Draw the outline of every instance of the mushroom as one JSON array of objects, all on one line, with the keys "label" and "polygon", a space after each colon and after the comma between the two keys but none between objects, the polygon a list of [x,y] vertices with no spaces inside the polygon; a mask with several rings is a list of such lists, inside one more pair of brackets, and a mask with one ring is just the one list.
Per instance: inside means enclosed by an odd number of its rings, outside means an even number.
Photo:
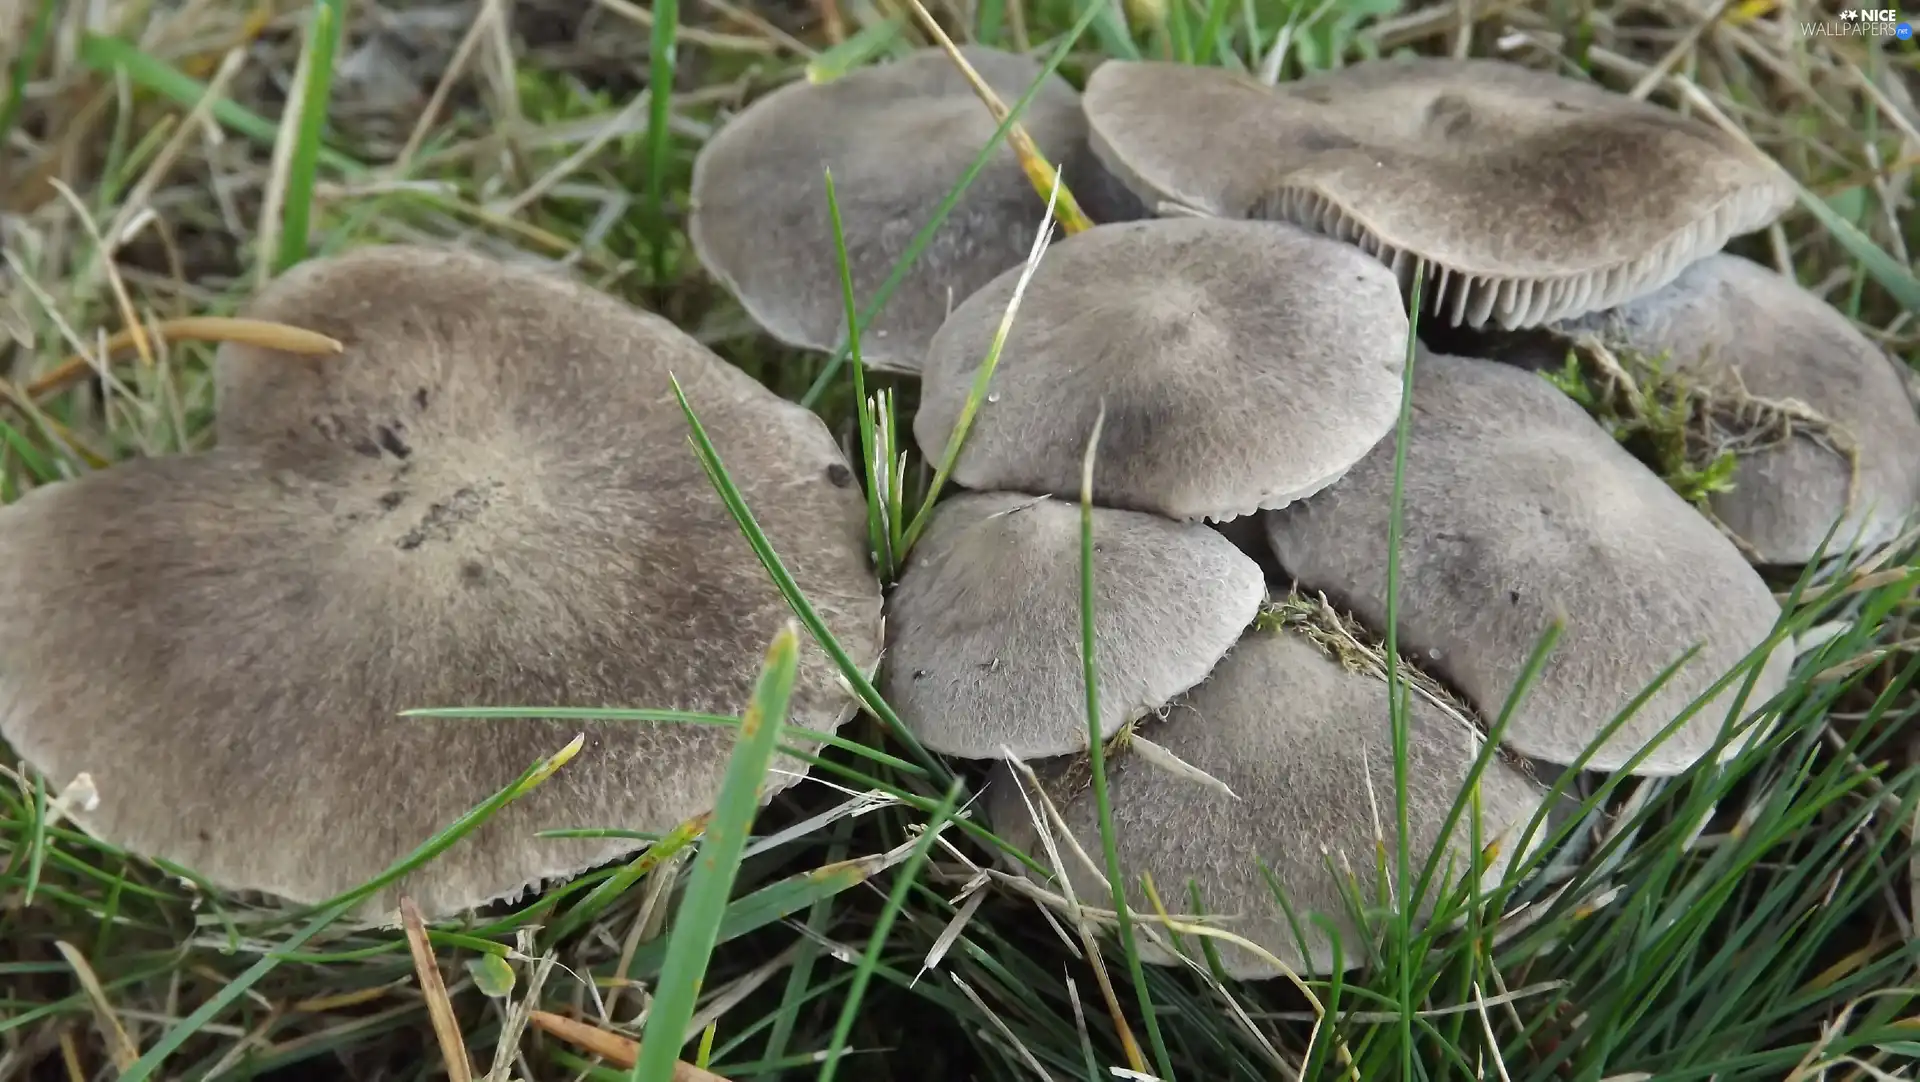
[{"label": "mushroom", "polygon": [[[1167,219],[1098,226],[1051,246],[1033,275],[951,477],[964,487],[1077,496],[1086,436],[1103,407],[1105,428],[1094,466],[1094,497],[1105,506],[1156,513],[1174,519],[1229,519],[1306,497],[1335,481],[1392,430],[1400,406],[1408,323],[1393,275],[1356,249],[1282,223]],[[1022,272],[1015,268],[969,297],[942,327],[929,350],[914,433],[923,451],[938,456],[957,423]]]},{"label": "mushroom", "polygon": [[[850,276],[862,312],[999,126],[944,50],[928,48],[891,63],[864,68],[824,84],[795,82],[761,99],[722,127],[698,155],[693,171],[689,236],[701,263],[736,296],[756,323],[787,345],[823,352],[840,348],[848,329],[824,174],[831,169],[844,231]],[[1047,215],[1046,204],[1004,142],[950,213],[861,341],[863,359],[874,368],[917,372],[928,341],[954,305],[1005,269],[1022,263]],[[1096,220],[1139,215],[1139,208],[1090,156],[1077,92],[1061,77],[1050,74],[1018,120]],[[969,45],[960,52],[1010,107],[1040,79],[1044,67],[1027,57]]]},{"label": "mushroom", "polygon": [[[1450,682],[1483,712],[1499,712],[1550,621],[1564,616],[1566,629],[1505,731],[1504,742],[1526,757],[1570,765],[1629,703],[1697,642],[1702,648],[1596,750],[1588,769],[1618,770],[1721,678],[1769,638],[1782,612],[1766,585],[1730,541],[1538,374],[1493,362],[1423,352],[1415,365],[1412,416],[1405,461],[1399,612],[1400,648]],[[1333,595],[1375,630],[1386,626],[1388,522],[1394,487],[1395,440],[1387,440],[1329,492],[1266,519],[1279,561],[1304,585]],[[1635,773],[1662,775],[1682,772],[1712,747],[1743,685],[1739,677],[1649,752]],[[1751,711],[1785,686],[1791,650],[1785,642],[1765,660],[1746,707]]]},{"label": "mushroom", "polygon": [[1434,268],[1426,295],[1433,310],[1455,323],[1525,327],[1619,305],[1671,281],[1686,265],[1719,249],[1729,237],[1765,227],[1791,205],[1795,192],[1785,173],[1756,149],[1697,120],[1584,83],[1498,61],[1421,58],[1364,62],[1271,89],[1241,74],[1161,62],[1105,62],[1091,74],[1084,97],[1093,148],[1110,170],[1150,204],[1170,200],[1220,217],[1284,219],[1353,242],[1410,277],[1416,256]]},{"label": "mushroom", "polygon": [[[958,495],[940,504],[890,599],[883,687],[886,699],[927,747],[943,753],[975,759],[998,758],[1003,744],[1019,757],[1062,755],[1088,746],[1082,657],[1079,508],[1065,501],[1008,493]],[[1255,563],[1206,526],[1172,522],[1146,514],[1097,508],[1093,512],[1095,593],[1094,614],[1103,740],[1201,681],[1255,617],[1264,595],[1264,578]]]},{"label": "mushroom", "polygon": [[[1386,683],[1375,675],[1350,670],[1294,630],[1253,630],[1166,718],[1142,731],[1164,751],[1214,782],[1139,754],[1121,754],[1107,760],[1109,806],[1130,909],[1154,913],[1140,879],[1148,874],[1171,912],[1183,913],[1191,880],[1210,919],[1296,971],[1314,976],[1350,970],[1368,961],[1363,929],[1353,918],[1350,891],[1369,906],[1376,897],[1379,845],[1396,852],[1395,761]],[[1420,902],[1424,917],[1443,888],[1464,883],[1471,858],[1473,808],[1468,804],[1443,843],[1444,823],[1486,742],[1474,725],[1420,697],[1410,697],[1407,731],[1408,854],[1416,870],[1444,843],[1441,872]],[[1486,867],[1486,882],[1497,882],[1546,793],[1497,750],[1479,775],[1481,845],[1503,842]],[[1079,763],[1056,760],[1034,771],[1083,853],[1097,854],[1102,846],[1098,810],[1091,792],[1071,782]],[[1043,851],[1029,798],[1013,770],[1004,764],[995,770],[987,792],[989,821],[1000,838],[1039,858]],[[1093,867],[1064,841],[1057,846],[1065,875],[1079,899],[1110,906],[1104,867]],[[1284,971],[1254,950],[1217,938],[1213,941],[1228,975],[1243,980],[1277,977]],[[1141,958],[1151,964],[1179,964],[1170,952],[1141,940]],[[1341,964],[1334,965],[1334,941],[1312,915],[1322,915],[1338,932]],[[1299,922],[1298,940],[1274,888]],[[1534,831],[1528,850],[1547,836],[1544,824]]]},{"label": "mushroom", "polygon": [[[89,772],[101,798],[80,824],[116,846],[192,868],[217,887],[312,903],[361,885],[583,730],[587,743],[573,761],[422,870],[366,901],[360,915],[387,914],[403,890],[431,917],[514,896],[547,880],[568,877],[634,848],[632,840],[543,840],[536,831],[601,826],[660,832],[712,807],[736,736],[728,727],[592,721],[401,719],[415,707],[643,707],[727,714],[745,709],[768,642],[791,614],[692,453],[668,376],[678,377],[760,525],[847,652],[862,665],[878,659],[881,590],[866,560],[864,507],[851,472],[819,419],[776,396],[660,318],[557,278],[458,253],[392,246],[306,263],[267,287],[248,314],[314,329],[346,344],[340,355],[316,359],[227,344],[216,357],[219,447],[206,453],[136,460],[29,492],[0,517],[0,735],[56,785]],[[831,731],[851,705],[825,652],[810,644],[803,653],[789,714],[794,724]],[[796,782],[805,766],[784,756],[765,782],[768,795]]]},{"label": "mushroom", "polygon": [[[1779,406],[1799,403],[1832,424],[1831,433],[1805,425],[1741,452],[1733,490],[1712,496],[1712,511],[1768,564],[1801,564],[1815,557],[1837,520],[1829,552],[1858,543],[1870,547],[1895,538],[1920,504],[1920,424],[1894,363],[1846,318],[1792,280],[1749,260],[1722,253],[1687,268],[1673,284],[1617,309],[1561,324],[1554,330],[1571,338],[1594,337],[1615,349],[1665,361],[1666,368],[1735,401],[1756,399]],[[1859,466],[1856,485],[1849,447]]]}]

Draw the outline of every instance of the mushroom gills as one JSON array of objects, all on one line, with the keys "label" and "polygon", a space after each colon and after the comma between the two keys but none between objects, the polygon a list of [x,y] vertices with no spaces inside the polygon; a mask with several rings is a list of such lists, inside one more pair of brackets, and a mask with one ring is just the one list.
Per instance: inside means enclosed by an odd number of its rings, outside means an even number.
[{"label": "mushroom gills", "polygon": [[1697,120],[1585,83],[1499,61],[1401,58],[1366,61],[1271,88],[1236,73],[1156,61],[1107,61],[1093,71],[1083,99],[1093,151],[1150,206],[1167,201],[1223,218],[1270,218],[1296,223],[1362,248],[1409,285],[1418,260],[1432,268],[1424,289],[1426,309],[1446,322],[1529,327],[1618,305],[1657,288],[1734,236],[1765,228],[1794,203],[1794,188],[1784,172],[1762,153]]}]

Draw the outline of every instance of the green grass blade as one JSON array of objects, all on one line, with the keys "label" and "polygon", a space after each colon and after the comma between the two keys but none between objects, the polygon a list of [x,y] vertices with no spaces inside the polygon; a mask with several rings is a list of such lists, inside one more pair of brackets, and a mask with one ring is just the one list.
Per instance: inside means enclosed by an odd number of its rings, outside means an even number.
[{"label": "green grass blade", "polygon": [[1159,1024],[1143,970],[1126,895],[1126,882],[1118,854],[1107,782],[1103,735],[1101,731],[1094,603],[1093,471],[1106,411],[1103,401],[1090,432],[1082,466],[1079,571],[1082,670],[1089,744],[1088,753],[1093,793],[1100,823],[1103,854],[1121,943],[1162,1082],[1174,1082],[1173,1066]]},{"label": "green grass blade", "polygon": [[335,55],[343,32],[344,19],[340,0],[316,0],[308,31],[304,55],[305,86],[291,121],[297,125],[297,137],[291,155],[280,237],[280,250],[274,258],[275,273],[283,273],[306,258],[311,227],[313,196],[328,113]]},{"label": "green grass blade", "polygon": [[[169,99],[186,108],[193,108],[207,92],[205,85],[147,54],[123,39],[90,33],[82,36],[80,59],[87,66],[106,75],[123,70],[135,84]],[[211,105],[211,115],[224,126],[254,141],[270,147],[277,139],[277,124],[223,98]],[[334,150],[322,147],[317,150],[317,160],[331,169],[348,176],[363,177],[371,172],[368,167]]]},{"label": "green grass blade", "polygon": [[[716,931],[715,945],[728,942],[777,922],[802,909],[839,895],[867,881],[885,863],[882,858],[870,857],[837,862],[774,882],[728,904]],[[645,978],[662,969],[671,944],[654,941],[636,949],[631,963],[622,975],[629,978]]]},{"label": "green grass blade", "polygon": [[668,252],[666,208],[673,141],[671,123],[676,68],[676,49],[680,0],[652,0],[653,24],[650,31],[649,120],[647,132],[647,208],[654,235],[652,239],[654,281],[657,285],[666,282]]},{"label": "green grass blade", "polygon": [[280,946],[276,952],[263,957],[187,1017],[170,1028],[164,1036],[119,1077],[121,1082],[145,1082],[176,1050],[282,963],[285,954],[296,950],[349,911],[356,903],[418,868],[475,829],[509,803],[545,781],[576,754],[584,743],[578,736],[568,746],[531,767],[527,772],[370,882],[286,919],[296,919],[318,912],[309,923]]},{"label": "green grass blade", "polygon": [[766,569],[809,632],[835,662],[842,675],[866,707],[887,726],[892,736],[902,742],[939,785],[950,781],[953,773],[938,759],[930,754],[878,693],[869,680],[834,637],[775,552],[730,477],[677,379],[671,383],[689,427],[696,451],[724,502]]},{"label": "green grass blade", "polygon": [[884,479],[875,475],[876,470],[885,471],[889,464],[875,458],[875,424],[866,392],[856,303],[842,217],[831,169],[823,174],[845,316],[847,322],[852,363],[851,369],[862,462],[860,468],[864,475],[870,547],[876,571],[883,581],[891,581],[894,573],[890,533],[881,505]]},{"label": "green grass blade", "polygon": [[1408,718],[1407,689],[1398,648],[1400,550],[1404,526],[1403,509],[1404,483],[1414,392],[1414,373],[1419,344],[1416,338],[1427,270],[1424,259],[1416,263],[1409,309],[1409,328],[1403,370],[1403,398],[1397,425],[1388,526],[1387,586],[1385,606],[1385,659],[1394,763],[1395,866],[1394,874],[1398,897],[1396,934],[1399,1007],[1401,1065],[1403,1077],[1412,1078],[1414,1061],[1412,969],[1414,965],[1412,937],[1407,932],[1407,923],[1411,918],[1409,832],[1408,783]]},{"label": "green grass blade", "polygon": [[1894,299],[1912,312],[1920,315],[1920,280],[1832,207],[1827,201],[1795,180],[1795,186],[1801,205],[1806,208]]},{"label": "green grass blade", "polygon": [[650,1007],[639,1056],[631,1077],[637,1082],[672,1082],[685,1032],[691,1020],[754,819],[761,805],[761,788],[777,749],[797,671],[799,643],[796,628],[790,623],[778,633],[767,651],[763,670],[742,721],[739,740],[732,756],[689,884],[677,912],[654,1001]]},{"label": "green grass blade", "polygon": [[953,429],[948,438],[920,507],[905,532],[899,555],[903,559],[908,555],[931,520],[938,495],[955,468],[973,421],[989,392],[991,382],[1027,290],[1043,259],[1053,235],[1055,200],[1060,191],[1059,176],[1056,171],[1056,182],[1049,196],[1046,215],[1031,247],[1013,292],[998,324],[987,354],[976,372]]},{"label": "green grass blade", "polygon": [[843,1005],[817,1082],[832,1082],[844,1053],[867,986],[876,969],[894,923],[902,909],[934,842],[951,818],[964,791],[962,780],[956,778],[939,804],[897,876],[884,908],[877,919]]},{"label": "green grass blade", "polygon": [[51,32],[54,11],[59,7],[58,0],[41,0],[38,12],[23,48],[16,54],[9,72],[7,97],[4,103],[0,103],[0,152],[4,149],[24,107],[27,84],[36,68]]},{"label": "green grass blade", "polygon": [[883,20],[864,26],[843,41],[816,56],[806,66],[805,77],[809,83],[822,84],[836,80],[887,52],[904,39],[905,16],[893,15]]},{"label": "green grass blade", "polygon": [[[999,153],[1012,126],[1023,118],[1026,108],[1102,11],[1105,0],[1095,0],[1087,6],[1074,26],[1064,35],[1044,65],[1039,77],[1020,98],[1009,106],[1009,113],[938,206],[930,220],[917,232],[905,253],[896,263],[875,294],[860,324],[862,330],[876,318],[984,167]],[[848,346],[842,345],[830,358],[814,382],[799,400],[801,405],[812,408],[826,392],[849,355]]]}]

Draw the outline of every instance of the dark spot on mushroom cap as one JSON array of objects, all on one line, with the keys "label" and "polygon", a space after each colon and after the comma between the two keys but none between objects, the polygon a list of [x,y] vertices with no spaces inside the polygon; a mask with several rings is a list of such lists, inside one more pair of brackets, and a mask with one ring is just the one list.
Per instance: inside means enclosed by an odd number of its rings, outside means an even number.
[{"label": "dark spot on mushroom cap", "polygon": [[1302,135],[1299,141],[1301,149],[1318,152],[1351,149],[1359,145],[1356,141],[1344,135],[1332,130],[1316,128]]},{"label": "dark spot on mushroom cap", "polygon": [[421,387],[416,390],[414,394],[413,399],[416,409],[422,410],[426,409],[429,403],[429,392],[427,388]]},{"label": "dark spot on mushroom cap", "polygon": [[1426,118],[1429,128],[1442,138],[1460,137],[1473,122],[1473,109],[1466,98],[1458,94],[1442,93],[1434,98],[1428,105]]},{"label": "dark spot on mushroom cap", "polygon": [[377,435],[380,446],[395,457],[405,459],[412,453],[411,449],[401,437],[398,430],[405,427],[397,424],[393,426],[380,426],[377,430]]},{"label": "dark spot on mushroom cap", "polygon": [[839,488],[844,488],[852,484],[854,478],[850,469],[838,463],[834,463],[827,468],[826,475],[830,483]]},{"label": "dark spot on mushroom cap", "polygon": [[[90,771],[103,797],[81,825],[130,852],[185,863],[217,886],[312,903],[363,883],[584,729],[587,747],[566,769],[464,840],[458,851],[362,904],[355,914],[378,920],[404,889],[433,919],[614,859],[630,842],[532,839],[535,833],[605,816],[639,830],[664,830],[712,807],[732,739],[687,726],[503,720],[483,726],[394,716],[408,705],[560,707],[642,703],[709,713],[736,712],[751,694],[766,644],[793,616],[686,446],[685,416],[660,389],[673,372],[711,430],[736,485],[835,635],[863,668],[878,659],[881,593],[868,562],[862,500],[826,482],[826,465],[844,457],[819,418],[776,395],[662,319],[565,280],[458,252],[375,248],[306,262],[272,282],[242,313],[351,341],[345,352],[312,364],[231,342],[216,351],[217,443],[210,451],[138,458],[39,489],[0,509],[0,739],[51,779]],[[794,723],[831,731],[849,702],[830,659],[803,650],[791,703]],[[768,792],[794,783],[805,766],[783,756]],[[383,425],[410,450],[404,461],[379,448]],[[448,767],[423,775],[407,766],[430,756]],[[180,802],[185,790],[219,793],[219,800]],[[417,414],[420,389],[430,389],[433,410]]]},{"label": "dark spot on mushroom cap", "polygon": [[390,490],[381,496],[379,502],[381,508],[386,511],[395,510],[406,498],[405,492],[400,490]]}]

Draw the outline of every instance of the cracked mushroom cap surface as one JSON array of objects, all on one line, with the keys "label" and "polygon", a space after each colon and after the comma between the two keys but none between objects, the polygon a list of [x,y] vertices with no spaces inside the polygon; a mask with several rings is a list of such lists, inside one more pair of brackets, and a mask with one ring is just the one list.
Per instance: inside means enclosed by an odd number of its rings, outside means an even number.
[{"label": "cracked mushroom cap surface", "polygon": [[[1401,402],[1408,322],[1393,274],[1354,248],[1282,223],[1174,218],[1097,226],[1050,246],[1030,281],[952,474],[954,482],[971,489],[1037,492],[1078,499],[1086,441],[1104,408],[1102,435],[1094,465],[1093,498],[1098,504],[1185,520],[1225,520],[1301,499],[1334,482],[1393,429]],[[929,351],[913,433],[923,451],[938,458],[955,428],[1022,274],[1016,267],[967,299],[936,335]]]},{"label": "cracked mushroom cap surface", "polygon": [[[1140,734],[1231,792],[1132,750],[1107,760],[1109,804],[1131,909],[1154,912],[1140,878],[1149,873],[1171,914],[1193,914],[1186,883],[1197,885],[1206,914],[1303,975],[1322,975],[1363,964],[1368,949],[1335,869],[1352,869],[1361,899],[1375,898],[1376,821],[1390,853],[1396,852],[1394,756],[1387,683],[1376,676],[1348,669],[1308,639],[1290,630],[1252,630],[1164,720],[1142,727]],[[1456,876],[1470,865],[1473,813],[1467,808],[1443,841],[1444,823],[1485,742],[1471,722],[1412,695],[1408,713],[1408,852],[1417,869],[1443,843],[1454,853]],[[1481,772],[1481,845],[1504,840],[1485,881],[1496,882],[1546,793],[1497,751]],[[987,793],[989,819],[995,832],[1045,865],[1034,814],[1051,823],[1010,765],[996,766]],[[1081,847],[1097,861],[1101,846],[1098,809],[1090,787],[1075,783],[1077,759],[1034,764],[1043,787]],[[1105,868],[1089,868],[1063,839],[1057,843],[1062,864],[1078,898],[1109,909]],[[1246,981],[1280,976],[1282,971],[1255,951],[1215,938],[1227,974]],[[1300,921],[1305,944],[1297,940],[1261,866],[1264,861]],[[1339,930],[1341,964],[1335,966],[1333,941],[1308,915],[1322,914]],[[1141,939],[1143,961],[1177,965],[1172,954]],[[1546,839],[1543,825],[1528,847]],[[1424,912],[1439,891],[1430,887]]]},{"label": "cracked mushroom cap surface", "polygon": [[[1920,503],[1920,422],[1894,362],[1840,313],[1790,279],[1745,258],[1718,253],[1688,268],[1669,286],[1616,309],[1560,324],[1556,331],[1577,338],[1591,335],[1613,348],[1665,360],[1666,367],[1712,388],[1777,403],[1802,403],[1836,427],[1826,434],[1804,424],[1789,438],[1759,436],[1756,448],[1741,452],[1733,490],[1712,495],[1713,512],[1768,564],[1801,564],[1813,558],[1838,520],[1827,552],[1841,552],[1856,540],[1868,548],[1894,539]],[[1857,482],[1846,447],[1857,453]]]},{"label": "cracked mushroom cap surface", "polygon": [[[1558,615],[1566,620],[1563,634],[1509,724],[1504,742],[1525,757],[1570,764],[1628,704],[1697,642],[1703,647],[1600,747],[1586,768],[1617,770],[1770,635],[1782,612],[1766,584],[1725,536],[1540,375],[1494,362],[1423,352],[1416,362],[1404,482],[1399,612],[1401,647],[1485,712],[1497,713],[1518,682],[1541,635]],[[1304,587],[1329,593],[1376,631],[1385,629],[1389,516],[1396,449],[1389,439],[1332,490],[1265,519],[1279,560]],[[1744,673],[1654,749],[1634,772],[1651,775],[1678,774],[1710,750],[1744,683]],[[1741,716],[1749,715],[1784,687],[1792,656],[1784,642],[1766,660]],[[1728,743],[1730,752],[1759,730]]]},{"label": "cracked mushroom cap surface", "polygon": [[1416,257],[1432,264],[1425,291],[1429,309],[1458,325],[1534,326],[1620,304],[1669,282],[1688,264],[1720,249],[1730,237],[1764,228],[1790,207],[1795,194],[1784,172],[1751,146],[1698,120],[1588,84],[1499,61],[1413,58],[1367,61],[1272,88],[1229,71],[1149,61],[1108,61],[1093,71],[1084,96],[1093,147],[1107,167],[1150,204],[1169,199],[1221,217],[1283,219],[1358,244],[1410,279]]},{"label": "cracked mushroom cap surface", "polygon": [[[1085,748],[1088,738],[1081,647],[1080,508],[1062,500],[1007,493],[957,495],[939,506],[890,599],[882,693],[924,745],[938,752],[974,759],[1000,758],[1003,744],[1019,757],[1065,755]],[[1203,679],[1256,616],[1266,589],[1259,566],[1213,530],[1140,513],[1094,508],[1095,654],[1099,670],[1102,737],[1159,708]]]},{"label": "cracked mushroom cap surface", "polygon": [[[306,263],[270,285],[245,314],[315,330],[345,343],[338,356],[301,357],[227,344],[216,355],[219,448],[205,453],[135,460],[30,492],[0,516],[0,734],[57,787],[89,771],[101,800],[80,823],[117,846],[193,868],[219,887],[314,903],[367,881],[582,731],[585,748],[559,771],[426,867],[362,905],[361,915],[389,912],[404,891],[431,917],[509,897],[616,857],[636,842],[535,838],[536,831],[587,826],[661,831],[712,807],[735,739],[731,728],[653,723],[401,718],[398,711],[426,707],[625,707],[739,714],[748,702],[767,644],[791,615],[694,456],[668,374],[676,375],[760,523],[850,655],[867,665],[879,655],[880,588],[867,563],[863,501],[825,425],[708,352],[664,320],[560,279],[453,252],[390,247]],[[831,731],[850,707],[831,661],[809,640],[793,695],[793,723]],[[769,791],[792,784],[805,766],[784,756],[769,775]]]},{"label": "cracked mushroom cap surface", "polygon": [[[818,351],[837,350],[846,336],[845,308],[824,173],[831,170],[846,242],[849,270],[861,314],[999,126],[943,49],[930,48],[820,84],[798,80],[760,99],[720,128],[695,159],[689,234],[700,262],[736,296],[757,324],[787,345]],[[918,372],[928,341],[952,308],[1003,270],[1021,263],[1046,217],[1046,202],[1035,190],[1009,144],[1001,143],[861,338],[862,356],[871,367]],[[1096,221],[1141,213],[1126,190],[1103,172],[1086,146],[1086,122],[1074,87],[1056,74],[1048,76],[1019,121]],[[1029,57],[967,45],[960,52],[1011,109],[1039,78],[1045,67]]]}]

